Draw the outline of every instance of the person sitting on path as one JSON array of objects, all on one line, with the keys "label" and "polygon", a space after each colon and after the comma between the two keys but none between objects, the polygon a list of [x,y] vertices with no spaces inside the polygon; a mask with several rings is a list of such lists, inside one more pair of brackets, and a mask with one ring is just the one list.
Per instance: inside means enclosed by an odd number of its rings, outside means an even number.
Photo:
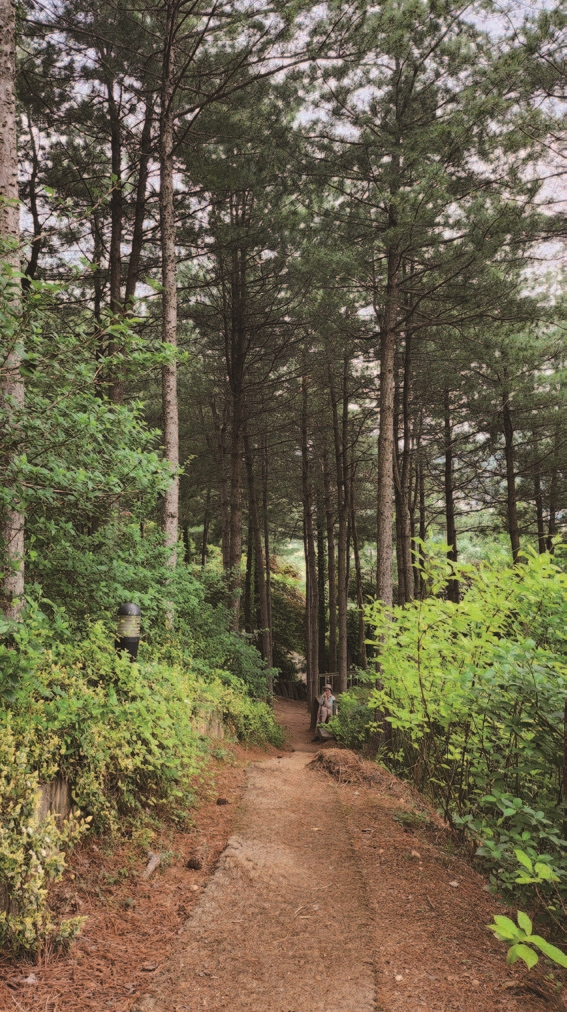
[{"label": "person sitting on path", "polygon": [[324,691],[319,701],[319,706],[317,720],[317,724],[327,723],[333,714],[333,705],[335,702],[335,698],[332,692],[332,688],[330,684],[326,684],[324,687]]}]

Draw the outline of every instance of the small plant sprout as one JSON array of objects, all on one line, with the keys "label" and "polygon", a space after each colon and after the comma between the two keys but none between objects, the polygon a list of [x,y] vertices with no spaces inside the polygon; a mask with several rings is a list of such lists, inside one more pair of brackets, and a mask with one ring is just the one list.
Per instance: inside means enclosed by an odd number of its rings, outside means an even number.
[{"label": "small plant sprout", "polygon": [[567,954],[538,935],[532,934],[532,922],[525,912],[517,911],[517,925],[508,917],[501,915],[494,915],[493,923],[488,926],[499,940],[511,943],[507,955],[507,965],[512,965],[519,959],[523,960],[530,969],[538,963],[539,957],[535,949],[537,949],[553,962],[567,969]]}]

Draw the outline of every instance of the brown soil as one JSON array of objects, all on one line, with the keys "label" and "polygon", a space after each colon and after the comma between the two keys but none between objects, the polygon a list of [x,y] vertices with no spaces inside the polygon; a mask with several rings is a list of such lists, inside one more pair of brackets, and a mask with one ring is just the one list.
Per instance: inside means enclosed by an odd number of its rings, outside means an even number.
[{"label": "brown soil", "polygon": [[[311,740],[305,704],[282,700],[277,703],[278,716],[288,733],[288,751],[264,753],[236,749],[236,765],[213,764],[214,780],[202,785],[202,802],[189,833],[166,829],[150,843],[152,850],[168,851],[172,862],[147,882],[141,878],[147,855],[135,840],[107,850],[101,840],[76,851],[68,876],[53,895],[59,912],[88,914],[85,932],[67,957],[48,955],[39,966],[5,961],[0,967],[0,1012],[105,1012],[221,1012],[526,1012],[563,1007],[543,973],[505,966],[505,946],[495,941],[485,927],[500,906],[485,890],[485,882],[457,852],[446,828],[411,789],[384,770],[328,743],[323,749]],[[187,859],[204,840],[209,848],[206,867],[197,872],[186,868]],[[232,804],[217,806],[217,796],[227,798]]]}]

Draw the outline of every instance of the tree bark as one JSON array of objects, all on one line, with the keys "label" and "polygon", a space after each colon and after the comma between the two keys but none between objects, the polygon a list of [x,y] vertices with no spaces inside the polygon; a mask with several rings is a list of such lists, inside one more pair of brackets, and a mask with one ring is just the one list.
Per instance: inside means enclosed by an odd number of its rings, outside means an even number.
[{"label": "tree bark", "polygon": [[139,279],[141,258],[144,239],[144,221],[147,197],[147,185],[152,147],[152,128],[154,116],[154,95],[150,95],[146,103],[145,115],[140,144],[140,153],[138,167],[138,174],[131,248],[126,279],[124,301],[125,307],[130,308],[135,298],[136,286]]},{"label": "tree bark", "polygon": [[304,517],[304,540],[306,571],[306,643],[307,665],[307,701],[313,724],[318,688],[319,665],[318,648],[318,591],[313,512],[313,498],[309,464],[308,421],[308,384],[305,374],[302,378],[301,450],[302,464],[302,482]]},{"label": "tree bark", "polygon": [[262,498],[264,546],[264,553],[266,572],[266,592],[268,611],[268,624],[270,635],[270,654],[271,662],[273,665],[273,635],[272,612],[271,587],[270,542],[268,503],[268,477],[269,469],[268,446],[267,436],[264,435],[262,454]]},{"label": "tree bark", "polygon": [[249,514],[254,546],[260,610],[261,633],[261,647],[262,655],[270,667],[272,666],[270,624],[267,595],[265,563],[263,554],[262,537],[256,493],[253,459],[247,433],[245,433],[245,453],[248,483]]},{"label": "tree bark", "polygon": [[317,539],[317,568],[318,590],[318,622],[319,644],[319,669],[327,670],[325,663],[326,647],[326,609],[325,592],[326,580],[325,547],[324,514],[323,498],[319,488],[317,496],[316,523]]},{"label": "tree bark", "polygon": [[534,469],[533,473],[534,491],[534,497],[539,554],[544,554],[547,549],[544,522],[544,517],[543,494],[541,483],[540,465],[538,460],[537,441],[534,433],[533,438],[533,449]]},{"label": "tree bark", "polygon": [[[382,318],[380,348],[380,385],[379,408],[377,526],[377,597],[390,607],[393,602],[393,544],[392,533],[394,490],[393,470],[394,466],[394,409],[396,330],[398,306],[399,261],[397,252],[391,249],[388,254],[388,271],[385,306]],[[395,215],[391,212],[391,226],[395,227]]]},{"label": "tree bark", "polygon": [[227,404],[225,399],[222,420],[219,416],[214,396],[209,402],[217,436],[217,442],[219,463],[218,476],[221,519],[221,548],[223,571],[227,572],[229,568],[230,552],[230,515],[228,485],[226,437],[226,418]]},{"label": "tree bark", "polygon": [[505,389],[502,393],[502,413],[505,444],[506,477],[507,489],[507,521],[514,565],[519,561],[520,543],[517,507],[515,469],[514,436],[513,424],[510,406],[510,393]]},{"label": "tree bark", "polygon": [[202,547],[201,550],[201,566],[203,569],[206,565],[207,559],[208,541],[210,521],[210,489],[207,490],[206,500],[203,523]]},{"label": "tree bark", "polygon": [[[0,199],[0,237],[13,247],[6,257],[15,269],[19,269],[19,255],[17,251],[19,236],[19,215],[17,173],[16,109],[14,83],[15,79],[15,40],[16,6],[11,0],[0,0]],[[24,603],[24,531],[25,517],[16,494],[10,507],[6,509],[1,519],[2,575],[1,604],[4,615],[8,620],[20,620]],[[23,349],[16,327],[16,335],[7,348],[0,366],[0,409],[6,413],[6,426],[16,438],[19,418],[24,406],[24,381],[20,371]],[[16,293],[18,282],[14,282],[14,298],[9,310],[16,315],[20,312]],[[4,465],[9,466],[15,450],[9,450]]]},{"label": "tree bark", "polygon": [[[114,92],[114,81],[111,77],[107,82],[107,96],[110,128],[112,185],[110,201],[111,221],[111,231],[109,257],[109,273],[110,307],[112,314],[119,315],[122,311],[121,284],[122,266],[121,252],[122,244],[123,216],[122,173],[122,143],[120,113]],[[109,389],[110,399],[118,405],[124,402],[124,382],[118,360],[111,365]],[[114,341],[110,341],[108,349],[109,356],[118,358],[120,350]]]},{"label": "tree bark", "polygon": [[548,526],[547,549],[552,555],[554,551],[554,539],[557,533],[558,488],[559,452],[559,445],[561,432],[558,425],[555,430],[554,445],[554,451],[552,461],[552,468],[550,481],[549,498],[549,511]]},{"label": "tree bark", "polygon": [[327,542],[328,601],[329,605],[329,639],[328,662],[327,667],[329,671],[335,673],[337,669],[337,598],[336,575],[335,532],[335,523],[332,505],[331,484],[327,451],[325,446],[323,453],[323,473],[325,496],[325,511]]},{"label": "tree bark", "polygon": [[[174,115],[173,104],[174,92],[176,7],[172,0],[166,0],[166,23],[161,94],[159,149],[160,153],[160,220],[162,251],[162,342],[176,352],[177,347],[177,318],[178,312],[176,242],[174,199]],[[168,564],[174,569],[177,561],[178,520],[179,512],[179,478],[177,472],[179,464],[179,431],[177,385],[177,363],[173,354],[172,361],[162,367],[162,400],[164,447],[165,457],[175,472],[164,496],[162,521],[165,545],[169,549]]]},{"label": "tree bark", "polygon": [[362,583],[362,572],[356,518],[356,514],[354,494],[354,478],[352,478],[350,485],[350,496],[351,524],[356,580],[356,590],[358,614],[358,639],[359,665],[362,670],[366,670],[367,666],[366,639],[366,635],[364,613],[364,601]]},{"label": "tree bark", "polygon": [[337,504],[338,526],[337,563],[338,643],[337,669],[339,693],[347,690],[348,674],[347,611],[348,601],[347,552],[348,530],[348,501],[346,493],[347,485],[345,470],[348,465],[346,457],[345,432],[348,433],[348,394],[343,388],[342,421],[342,428],[339,424],[338,409],[331,373],[329,373],[330,388],[337,478]]},{"label": "tree bark", "polygon": [[[447,556],[450,561],[456,563],[458,560],[457,539],[455,520],[453,480],[453,446],[449,391],[445,388],[443,397],[444,409],[444,478],[446,522],[446,537],[449,548]],[[456,578],[448,579],[447,588],[447,598],[454,603],[459,603],[460,597],[460,591],[459,582]]]},{"label": "tree bark", "polygon": [[229,607],[232,614],[232,627],[236,632],[239,628],[241,576],[240,572],[242,553],[242,469],[243,447],[243,408],[242,397],[239,392],[233,392],[232,404],[231,451],[230,498],[229,581]]},{"label": "tree bark", "polygon": [[253,604],[253,564],[254,560],[253,551],[253,539],[252,522],[249,510],[246,549],[246,568],[244,586],[244,628],[247,633],[251,633],[253,626],[252,622]]}]

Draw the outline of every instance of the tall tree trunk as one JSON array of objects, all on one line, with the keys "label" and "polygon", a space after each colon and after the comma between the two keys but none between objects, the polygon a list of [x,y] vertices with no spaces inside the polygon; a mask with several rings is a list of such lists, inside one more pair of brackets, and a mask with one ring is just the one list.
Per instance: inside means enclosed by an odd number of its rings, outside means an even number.
[{"label": "tall tree trunk", "polygon": [[131,307],[135,296],[136,286],[139,279],[141,258],[144,239],[144,222],[147,198],[147,186],[149,171],[149,165],[152,149],[152,128],[154,116],[154,99],[151,93],[146,102],[144,122],[140,143],[140,152],[138,166],[138,174],[131,248],[126,279],[124,303],[127,308]]},{"label": "tall tree trunk", "polygon": [[[446,537],[449,548],[447,554],[450,561],[456,563],[458,560],[457,539],[455,520],[453,480],[453,446],[449,390],[444,389],[444,469],[445,504],[446,520]],[[459,603],[460,593],[459,582],[456,578],[448,579],[447,588],[447,598],[454,603]]]},{"label": "tall tree trunk", "polygon": [[554,539],[557,533],[558,488],[559,454],[559,449],[561,434],[561,430],[558,425],[555,430],[554,447],[549,494],[549,513],[548,526],[547,549],[552,555],[554,549]]},{"label": "tall tree trunk", "polygon": [[[427,519],[425,515],[425,476],[424,472],[423,457],[418,446],[419,471],[418,474],[419,496],[419,539],[423,545],[427,534]],[[423,578],[423,573],[419,569],[419,597],[423,599],[425,592],[425,581]],[[423,549],[420,549],[419,554],[420,561],[423,562]]]},{"label": "tall tree trunk", "polygon": [[227,403],[225,398],[222,420],[219,416],[214,396],[209,402],[217,436],[218,457],[219,461],[218,476],[218,482],[221,518],[221,548],[223,571],[228,572],[230,561],[230,517],[227,463],[226,432],[227,426],[226,419]]},{"label": "tall tree trunk", "polygon": [[[0,197],[4,203],[0,204],[0,237],[13,245],[13,252],[8,253],[8,259],[17,271],[19,267],[19,255],[17,251],[19,236],[19,215],[17,173],[16,109],[14,88],[15,72],[15,27],[16,5],[10,0],[0,0]],[[15,494],[11,505],[4,512],[1,518],[2,582],[0,597],[4,616],[10,620],[20,620],[24,602],[24,513]],[[23,349],[16,327],[16,335],[5,350],[0,366],[0,409],[7,414],[6,425],[13,436],[17,434],[20,415],[24,406],[24,382],[20,371]],[[17,315],[19,311],[15,280],[13,301],[9,311]],[[4,466],[9,465],[10,459],[17,451],[15,446],[4,459]]]},{"label": "tall tree trunk", "polygon": [[[391,248],[388,253],[386,299],[381,323],[380,358],[379,432],[378,449],[377,541],[377,597],[390,607],[393,602],[393,575],[392,571],[393,553],[392,527],[393,519],[394,484],[393,474],[394,462],[394,408],[396,329],[398,308],[399,260],[397,252]],[[390,212],[391,228],[395,227],[395,212]]]},{"label": "tall tree trunk", "polygon": [[[110,128],[112,185],[110,201],[111,221],[111,230],[109,260],[110,309],[113,314],[118,315],[122,310],[121,285],[122,262],[121,256],[123,220],[122,167],[122,145],[120,112],[114,92],[115,81],[111,78],[107,83],[107,94]],[[116,360],[111,367],[109,394],[112,401],[118,404],[122,403],[124,398],[124,383],[119,365]],[[110,356],[117,356],[120,351],[115,342],[111,340],[108,350]]]},{"label": "tall tree trunk", "polygon": [[405,602],[413,600],[413,571],[412,548],[411,515],[412,438],[411,423],[412,373],[412,338],[411,331],[407,331],[405,340],[404,359],[404,370],[402,400],[403,438],[402,457],[400,475],[400,533],[402,544],[401,561],[404,572]]},{"label": "tall tree trunk", "polygon": [[533,437],[533,455],[534,463],[533,468],[534,496],[538,542],[538,548],[539,554],[544,554],[547,549],[544,521],[543,493],[541,484],[540,463],[538,457],[537,439],[534,432]]},{"label": "tall tree trunk", "polygon": [[[163,71],[161,91],[160,128],[159,144],[160,154],[160,221],[162,252],[162,340],[164,344],[177,351],[177,266],[175,242],[176,236],[174,202],[174,111],[173,107],[174,91],[175,58],[176,6],[173,0],[166,0],[166,26],[163,59]],[[162,367],[162,400],[164,447],[165,457],[175,473],[165,493],[163,507],[163,527],[165,546],[170,549],[168,564],[174,569],[177,561],[178,520],[179,512],[179,478],[177,474],[179,463],[179,431],[177,385],[177,363],[174,356],[171,362]]]},{"label": "tall tree trunk", "polygon": [[336,573],[335,530],[334,512],[332,505],[331,480],[326,445],[323,451],[323,473],[325,497],[325,511],[327,542],[328,597],[329,607],[329,645],[327,669],[334,674],[337,670],[337,596]]},{"label": "tall tree trunk", "polygon": [[394,423],[394,452],[393,456],[394,474],[395,509],[395,518],[396,540],[395,544],[397,572],[397,589],[396,604],[401,605],[406,602],[406,573],[404,565],[404,559],[403,542],[404,538],[403,517],[404,508],[402,498],[401,475],[401,456],[399,450],[399,443],[398,420],[399,414],[398,407],[399,393],[396,387],[395,394]]},{"label": "tall tree trunk", "polygon": [[205,509],[203,523],[202,548],[201,549],[201,567],[205,568],[207,560],[208,542],[210,519],[210,490],[207,489]]},{"label": "tall tree trunk", "polygon": [[32,164],[28,187],[29,191],[29,199],[33,228],[33,236],[29,260],[25,269],[25,276],[22,281],[23,292],[27,292],[31,286],[31,281],[35,278],[40,257],[42,234],[43,230],[39,212],[38,196],[38,179],[40,171],[40,163],[38,150],[34,134],[34,130],[29,112],[27,118],[32,156]]},{"label": "tall tree trunk", "polygon": [[317,568],[318,590],[318,622],[319,644],[319,669],[327,670],[325,665],[326,645],[326,605],[325,596],[326,576],[325,553],[324,506],[320,489],[318,489],[317,499],[316,520],[317,544]]},{"label": "tall tree trunk", "polygon": [[243,447],[243,409],[242,396],[238,393],[233,393],[232,404],[231,449],[230,502],[229,594],[229,607],[232,614],[232,627],[236,632],[239,628],[241,576],[240,572],[242,553],[242,469]]},{"label": "tall tree trunk", "polygon": [[339,422],[337,400],[335,395],[331,372],[329,379],[331,398],[337,479],[337,504],[338,526],[337,559],[338,646],[337,667],[339,693],[347,690],[348,674],[347,609],[348,605],[347,549],[348,535],[348,500],[346,495],[347,481],[344,470],[348,465],[346,457],[345,432],[348,433],[348,395],[343,388],[342,421],[342,434]]},{"label": "tall tree trunk", "polygon": [[502,393],[502,413],[505,444],[506,477],[507,489],[507,519],[513,559],[515,565],[519,561],[520,543],[517,509],[514,442],[514,434],[510,403],[510,393],[505,389]]},{"label": "tall tree trunk", "polygon": [[267,595],[265,562],[263,554],[262,537],[256,493],[253,458],[247,433],[245,433],[245,452],[248,483],[249,514],[253,538],[260,611],[261,633],[261,645],[262,655],[270,667],[272,667],[270,624]]},{"label": "tall tree trunk", "polygon": [[354,475],[350,484],[350,498],[351,524],[356,580],[356,590],[358,614],[358,643],[359,665],[362,670],[366,670],[367,666],[366,639],[366,635],[364,613],[364,601],[362,583],[362,572],[356,518],[356,514],[354,494]]},{"label": "tall tree trunk", "polygon": [[319,666],[318,647],[318,591],[315,540],[313,518],[313,498],[309,462],[308,421],[308,384],[305,374],[302,378],[301,450],[302,460],[302,482],[304,517],[304,538],[306,569],[306,641],[307,663],[307,699],[313,725],[316,718],[316,704],[318,689]]},{"label": "tall tree trunk", "polygon": [[246,555],[246,567],[244,589],[244,628],[247,633],[251,633],[253,627],[252,623],[253,601],[253,551],[254,549],[253,540],[252,519],[249,510],[247,532]]},{"label": "tall tree trunk", "polygon": [[270,654],[271,662],[273,665],[273,629],[271,587],[270,542],[268,503],[268,479],[269,469],[268,446],[267,436],[264,435],[262,451],[262,503],[264,532],[264,553],[266,572],[266,592],[268,611],[268,624],[270,635]]}]

